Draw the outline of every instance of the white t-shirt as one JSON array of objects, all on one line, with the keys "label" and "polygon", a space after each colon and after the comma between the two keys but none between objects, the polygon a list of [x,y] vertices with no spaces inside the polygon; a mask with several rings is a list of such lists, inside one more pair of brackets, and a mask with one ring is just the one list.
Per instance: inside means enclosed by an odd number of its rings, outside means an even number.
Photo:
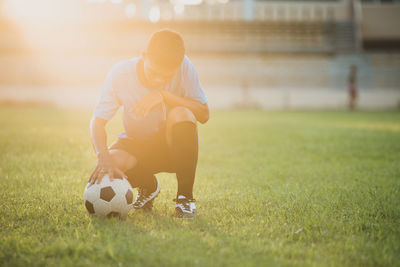
[{"label": "white t-shirt", "polygon": [[[121,106],[123,107],[123,118],[125,133],[119,135],[122,138],[139,139],[145,139],[150,137],[165,125],[166,118],[166,110],[165,105],[161,105],[157,106],[150,111],[147,116],[141,119],[135,119],[133,113],[128,112],[141,98],[152,91],[143,86],[140,82],[137,75],[137,64],[141,58],[139,57],[119,62],[112,67],[105,80],[100,98],[94,110],[94,116],[107,120],[112,118]],[[156,89],[164,89],[178,96],[190,98],[204,104],[209,102],[202,88],[196,70],[186,55],[181,65],[172,81]]]}]

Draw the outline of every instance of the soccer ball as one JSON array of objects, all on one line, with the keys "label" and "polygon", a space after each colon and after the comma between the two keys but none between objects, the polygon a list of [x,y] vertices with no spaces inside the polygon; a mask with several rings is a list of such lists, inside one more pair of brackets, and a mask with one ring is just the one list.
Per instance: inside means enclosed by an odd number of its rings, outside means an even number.
[{"label": "soccer ball", "polygon": [[85,189],[84,194],[84,204],[90,215],[93,215],[99,217],[112,217],[125,218],[132,207],[134,196],[133,190],[129,182],[123,178],[114,178],[112,182],[109,179],[108,173],[102,179],[101,183],[88,184]]}]

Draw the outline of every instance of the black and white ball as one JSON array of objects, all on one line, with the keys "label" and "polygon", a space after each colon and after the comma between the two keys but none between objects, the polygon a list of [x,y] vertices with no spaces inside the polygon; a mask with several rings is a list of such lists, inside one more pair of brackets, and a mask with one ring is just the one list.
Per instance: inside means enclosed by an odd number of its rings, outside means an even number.
[{"label": "black and white ball", "polygon": [[134,196],[133,190],[129,182],[123,178],[114,178],[112,182],[111,182],[107,173],[102,179],[101,184],[88,184],[85,189],[84,194],[84,203],[86,208],[90,214],[99,217],[114,217],[125,218],[132,207]]}]

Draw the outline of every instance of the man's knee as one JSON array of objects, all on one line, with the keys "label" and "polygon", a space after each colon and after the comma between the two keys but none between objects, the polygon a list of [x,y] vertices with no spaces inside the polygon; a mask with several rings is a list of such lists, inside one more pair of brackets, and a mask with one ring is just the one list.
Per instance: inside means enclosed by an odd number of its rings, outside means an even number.
[{"label": "man's knee", "polygon": [[116,167],[120,169],[120,170],[124,172],[136,166],[137,161],[135,157],[127,152],[119,149],[113,149],[109,151],[113,159],[114,164],[116,164]]},{"label": "man's knee", "polygon": [[173,128],[176,128],[175,125],[183,123],[187,124],[187,123],[191,124],[191,127],[194,127],[194,132],[195,130],[197,134],[197,121],[194,115],[188,108],[182,107],[175,107],[168,113],[167,124],[167,142],[169,146],[172,146],[173,141],[172,143],[173,136],[178,139],[182,137],[173,132]]},{"label": "man's knee", "polygon": [[196,124],[197,121],[192,111],[185,107],[179,106],[178,107],[174,107],[173,109],[169,111],[167,119],[167,123],[171,125],[172,124],[174,124],[182,122],[191,122],[195,124]]}]

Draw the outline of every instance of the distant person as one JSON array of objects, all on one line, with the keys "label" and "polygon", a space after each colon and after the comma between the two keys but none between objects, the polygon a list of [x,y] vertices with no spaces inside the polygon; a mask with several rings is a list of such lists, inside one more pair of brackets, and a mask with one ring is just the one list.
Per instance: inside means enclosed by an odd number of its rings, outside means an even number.
[{"label": "distant person", "polygon": [[[90,128],[92,142],[98,157],[98,163],[88,181],[92,183],[99,183],[105,174],[109,174],[110,178],[117,177],[126,177],[134,187],[138,187],[138,195],[133,205],[135,209],[151,209],[155,198],[160,193],[160,184],[154,174],[161,172],[167,172],[176,173],[178,185],[175,203],[176,217],[195,217],[196,209],[193,197],[193,188],[198,156],[198,143],[197,122],[204,123],[208,121],[209,115],[208,101],[200,83],[196,70],[185,53],[184,43],[180,34],[166,29],[154,33],[141,56],[123,61],[116,64],[107,75],[100,98],[91,121]],[[117,141],[107,148],[105,125],[115,114],[120,107],[123,107],[123,121],[125,132],[119,135]]]},{"label": "distant person", "polygon": [[356,106],[357,96],[358,98],[357,83],[357,66],[355,65],[351,65],[349,72],[348,81],[348,95],[349,99],[348,104],[349,109],[353,110]]}]

